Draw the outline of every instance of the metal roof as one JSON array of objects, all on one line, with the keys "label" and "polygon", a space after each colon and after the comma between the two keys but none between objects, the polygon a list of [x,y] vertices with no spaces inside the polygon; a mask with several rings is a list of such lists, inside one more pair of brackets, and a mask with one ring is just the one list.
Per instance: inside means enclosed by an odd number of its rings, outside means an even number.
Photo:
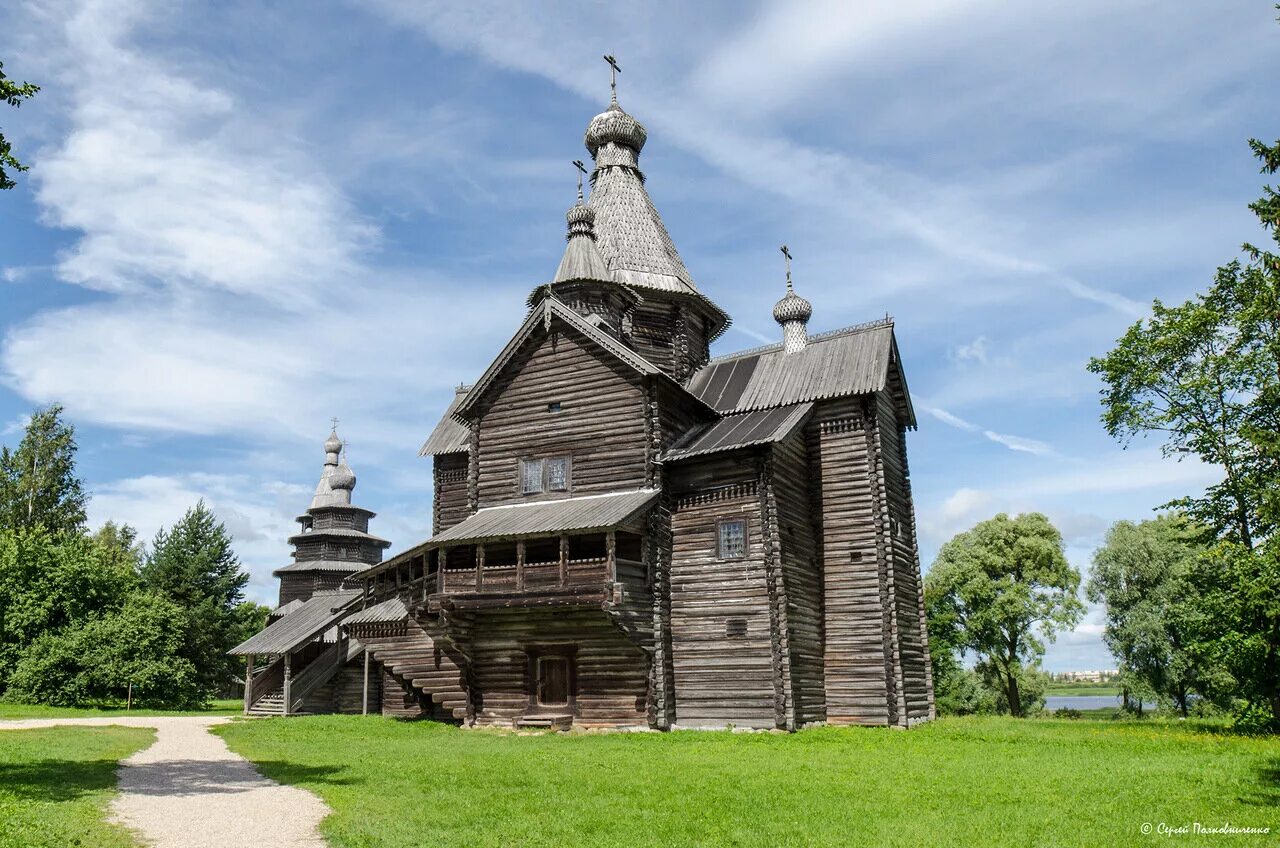
[{"label": "metal roof", "polygon": [[274,571],[273,575],[284,573],[300,571],[356,572],[370,567],[370,563],[359,561],[351,561],[323,559],[303,560],[293,562]]},{"label": "metal roof", "polygon": [[431,544],[458,543],[508,537],[607,529],[624,523],[649,506],[658,496],[658,490],[642,489],[573,498],[508,505],[482,509],[463,521],[429,540]]},{"label": "metal roof", "polygon": [[[884,389],[888,383],[890,366],[895,364],[896,351],[892,321],[884,320],[810,337],[804,350],[787,354],[780,343],[712,360],[691,378],[685,388],[721,413],[736,413],[835,397],[872,393]],[[910,415],[909,402],[904,406]]]},{"label": "metal roof", "polygon": [[716,452],[775,442],[784,439],[806,418],[814,405],[807,402],[790,406],[771,408],[726,416],[720,420],[695,431],[663,455],[663,461],[674,461]]},{"label": "metal roof", "polygon": [[454,413],[461,401],[466,395],[470,387],[464,385],[458,388],[452,401],[442,417],[420,450],[419,456],[432,456],[455,453],[464,453],[469,452],[470,431],[466,424],[455,417]]},{"label": "metal roof", "polygon": [[355,612],[343,620],[343,625],[347,625],[367,623],[383,623],[403,621],[409,617],[409,612],[403,601],[396,596],[370,607]]},{"label": "metal roof", "polygon": [[360,591],[340,591],[318,593],[305,602],[302,606],[229,651],[233,655],[261,654],[266,655],[281,654],[320,636],[346,614],[347,609],[362,596]]}]

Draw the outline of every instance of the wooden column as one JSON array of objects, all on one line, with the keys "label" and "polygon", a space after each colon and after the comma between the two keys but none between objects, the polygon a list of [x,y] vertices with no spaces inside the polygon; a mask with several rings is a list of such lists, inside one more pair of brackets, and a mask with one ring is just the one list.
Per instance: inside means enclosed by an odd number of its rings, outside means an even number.
[{"label": "wooden column", "polygon": [[253,685],[254,655],[250,654],[246,656],[246,666],[244,696],[244,707],[246,713],[253,704]]},{"label": "wooden column", "polygon": [[475,590],[480,593],[483,589],[483,570],[485,559],[485,545],[483,543],[476,545],[475,560]]},{"label": "wooden column", "polygon": [[362,715],[368,715],[369,697],[370,656],[367,647],[364,652],[364,663],[362,689]]},{"label": "wooden column", "polygon": [[448,548],[440,548],[437,553],[437,592],[442,594],[445,590],[445,577],[444,573],[448,558]]},{"label": "wooden column", "polygon": [[617,576],[616,549],[616,531],[611,530],[606,533],[606,581],[611,585],[616,582]]},{"label": "wooden column", "polygon": [[524,573],[525,563],[525,544],[524,540],[518,540],[516,544],[516,576],[517,590],[523,592],[525,588],[525,577]]},{"label": "wooden column", "polygon": [[559,538],[560,542],[559,557],[559,584],[562,588],[566,586],[568,581],[568,559],[569,547],[568,536],[562,534]]},{"label": "wooden column", "polygon": [[283,700],[282,707],[283,715],[288,716],[290,713],[291,691],[291,652],[285,651],[283,661]]}]

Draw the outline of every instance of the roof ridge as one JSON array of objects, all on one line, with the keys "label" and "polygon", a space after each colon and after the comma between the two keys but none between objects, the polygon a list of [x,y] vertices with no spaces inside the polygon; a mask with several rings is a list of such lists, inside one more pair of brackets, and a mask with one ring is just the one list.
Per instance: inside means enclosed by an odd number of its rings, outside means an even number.
[{"label": "roof ridge", "polygon": [[[894,327],[894,319],[888,316],[883,318],[809,335],[808,340],[810,344],[882,327]],[[714,357],[708,361],[706,365],[728,361],[742,357],[782,350],[785,343],[780,341]]]}]

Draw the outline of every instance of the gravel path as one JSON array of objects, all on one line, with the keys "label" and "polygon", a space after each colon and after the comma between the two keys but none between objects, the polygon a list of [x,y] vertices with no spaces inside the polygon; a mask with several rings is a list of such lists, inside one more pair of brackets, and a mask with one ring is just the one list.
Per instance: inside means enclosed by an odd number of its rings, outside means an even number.
[{"label": "gravel path", "polygon": [[91,726],[118,725],[156,728],[156,743],[122,761],[119,771],[119,794],[111,805],[112,819],[137,832],[153,848],[226,848],[260,846],[275,848],[326,848],[317,826],[330,811],[326,804],[308,791],[279,784],[260,775],[250,762],[231,752],[221,738],[208,732],[209,727],[229,720],[225,717],[120,717],[0,721],[0,730],[70,725]]}]

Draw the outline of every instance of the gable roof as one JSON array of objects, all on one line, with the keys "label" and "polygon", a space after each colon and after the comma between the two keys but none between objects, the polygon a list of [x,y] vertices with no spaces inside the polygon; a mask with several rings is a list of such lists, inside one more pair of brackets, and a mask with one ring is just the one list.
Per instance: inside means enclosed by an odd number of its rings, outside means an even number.
[{"label": "gable roof", "polygon": [[459,387],[444,414],[419,451],[419,456],[432,456],[455,453],[468,453],[470,449],[470,432],[467,426],[453,414],[471,387],[464,386]]},{"label": "gable roof", "polygon": [[466,416],[497,378],[519,350],[534,334],[540,325],[548,328],[552,319],[558,319],[574,329],[628,367],[643,375],[665,378],[678,386],[668,375],[618,339],[587,321],[576,312],[552,296],[548,296],[532,309],[524,323],[472,387],[458,401],[452,412],[453,417],[462,418]]},{"label": "gable roof", "polygon": [[662,461],[670,462],[717,452],[776,442],[786,438],[807,418],[814,404],[808,402],[799,404],[728,415],[713,423],[694,430],[662,455]]},{"label": "gable roof", "polygon": [[319,592],[295,610],[229,651],[233,655],[262,654],[280,654],[321,635],[347,613],[348,608],[362,596],[360,591]]},{"label": "gable roof", "polygon": [[714,359],[692,376],[686,386],[689,391],[722,414],[735,413],[837,397],[874,393],[890,386],[891,368],[896,370],[892,380],[901,386],[900,411],[910,426],[916,425],[900,364],[891,320],[886,319],[810,337],[804,350],[790,353],[779,343]]}]

